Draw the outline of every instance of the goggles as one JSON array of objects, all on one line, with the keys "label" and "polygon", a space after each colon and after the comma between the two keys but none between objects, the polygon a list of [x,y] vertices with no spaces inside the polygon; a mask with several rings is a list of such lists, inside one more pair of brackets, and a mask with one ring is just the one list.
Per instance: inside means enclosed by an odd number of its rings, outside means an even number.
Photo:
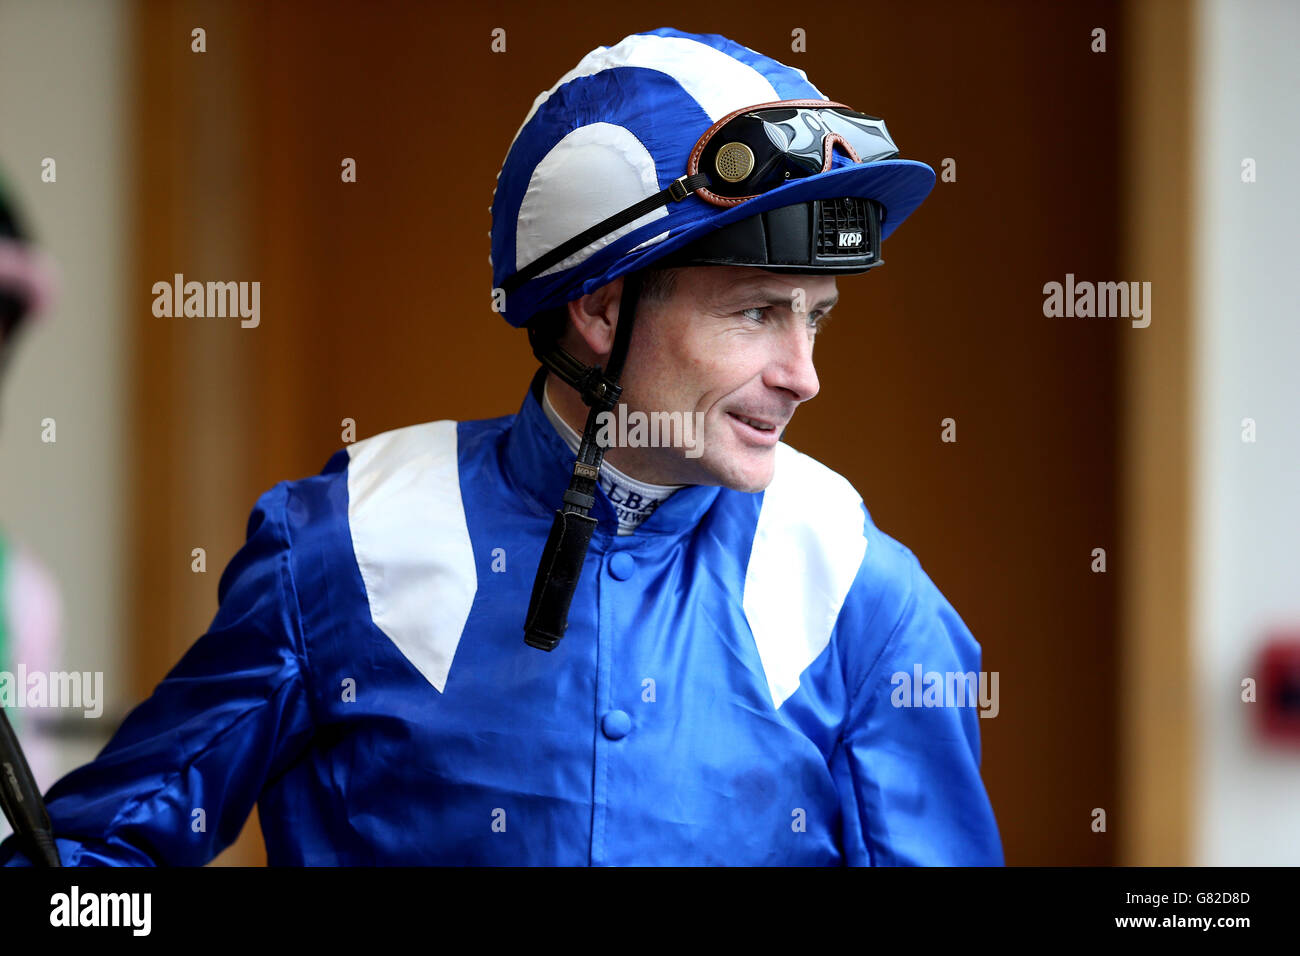
[{"label": "goggles", "polygon": [[843,104],[812,100],[794,100],[766,103],[733,112],[719,120],[702,135],[691,152],[687,168],[688,177],[702,172],[709,177],[709,187],[696,190],[701,198],[714,205],[728,207],[763,194],[795,178],[804,178],[830,170],[833,150],[837,143],[854,162],[865,163],[895,157],[899,153],[882,120],[852,110]]},{"label": "goggles", "polygon": [[899,153],[882,120],[852,110],[843,104],[821,100],[790,100],[765,103],[738,110],[718,120],[699,139],[688,157],[687,172],[664,189],[594,225],[516,271],[502,283],[502,289],[508,293],[601,238],[660,207],[695,194],[712,205],[729,208],[794,180],[829,171],[836,144],[858,164],[896,157]]}]

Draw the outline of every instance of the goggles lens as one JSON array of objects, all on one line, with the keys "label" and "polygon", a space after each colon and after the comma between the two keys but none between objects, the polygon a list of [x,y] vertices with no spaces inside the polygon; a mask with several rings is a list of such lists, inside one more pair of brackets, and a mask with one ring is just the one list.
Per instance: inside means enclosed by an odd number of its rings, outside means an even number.
[{"label": "goggles lens", "polygon": [[813,101],[793,101],[789,103],[765,104],[727,116],[703,135],[693,151],[688,173],[704,172],[710,179],[710,187],[699,194],[711,203],[727,205],[762,194],[790,180],[814,175],[830,168],[833,146],[839,144],[852,159],[863,163],[895,157],[899,153],[882,120],[852,110],[841,104]]}]

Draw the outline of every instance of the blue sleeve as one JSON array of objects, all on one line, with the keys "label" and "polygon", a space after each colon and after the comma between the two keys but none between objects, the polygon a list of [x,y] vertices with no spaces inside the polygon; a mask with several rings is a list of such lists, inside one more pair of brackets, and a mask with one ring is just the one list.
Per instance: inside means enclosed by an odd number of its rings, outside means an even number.
[{"label": "blue sleeve", "polygon": [[[851,624],[889,634],[884,643],[865,641],[881,649],[851,693],[838,775],[845,809],[845,861],[853,865],[1004,865],[1003,853],[996,821],[980,775],[980,648],[963,621],[921,567],[911,551],[876,530],[870,548],[885,550],[897,599],[871,600],[872,611],[849,616]],[[989,680],[987,686],[990,716],[996,715],[996,684]]]},{"label": "blue sleeve", "polygon": [[[264,785],[305,752],[312,735],[304,641],[293,581],[285,509],[290,487],[284,482],[262,495],[250,517],[246,542],[225,569],[218,587],[219,609],[210,627],[144,702],[134,709],[96,759],[59,780],[45,797],[64,865],[203,865],[236,840]],[[30,865],[11,838],[0,846],[0,864]]]}]

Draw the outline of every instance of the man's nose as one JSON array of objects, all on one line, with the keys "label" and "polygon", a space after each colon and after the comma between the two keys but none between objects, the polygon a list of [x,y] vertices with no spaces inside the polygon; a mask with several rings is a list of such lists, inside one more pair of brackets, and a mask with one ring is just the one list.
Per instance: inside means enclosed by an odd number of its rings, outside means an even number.
[{"label": "man's nose", "polygon": [[820,387],[813,360],[813,336],[804,321],[796,321],[788,324],[773,344],[775,353],[769,365],[769,372],[766,378],[768,386],[782,388],[790,392],[797,402],[803,402],[815,397]]}]

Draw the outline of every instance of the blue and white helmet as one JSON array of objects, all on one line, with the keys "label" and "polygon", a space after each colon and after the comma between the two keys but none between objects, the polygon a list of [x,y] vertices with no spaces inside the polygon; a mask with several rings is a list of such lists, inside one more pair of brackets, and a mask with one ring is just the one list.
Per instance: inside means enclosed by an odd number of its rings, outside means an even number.
[{"label": "blue and white helmet", "polygon": [[[719,229],[769,211],[817,200],[867,199],[879,204],[878,240],[884,240],[927,197],[935,182],[935,172],[925,163],[901,159],[882,122],[872,117],[883,148],[860,159],[826,145],[829,169],[792,178],[751,198],[724,204],[703,199],[696,189],[715,189],[716,174],[687,177],[700,137],[722,121],[757,107],[802,100],[805,105],[834,105],[799,71],[719,35],[699,35],[663,28],[629,36],[614,46],[597,48],[537,99],[513,141],[498,177],[492,208],[491,256],[495,289],[507,290],[502,313],[513,327],[525,326],[538,313],[560,306],[627,273],[648,267]],[[642,207],[648,211],[576,247],[572,241],[613,217]],[[567,245],[570,250],[557,260],[543,258]],[[865,271],[865,267],[830,271]]]}]

